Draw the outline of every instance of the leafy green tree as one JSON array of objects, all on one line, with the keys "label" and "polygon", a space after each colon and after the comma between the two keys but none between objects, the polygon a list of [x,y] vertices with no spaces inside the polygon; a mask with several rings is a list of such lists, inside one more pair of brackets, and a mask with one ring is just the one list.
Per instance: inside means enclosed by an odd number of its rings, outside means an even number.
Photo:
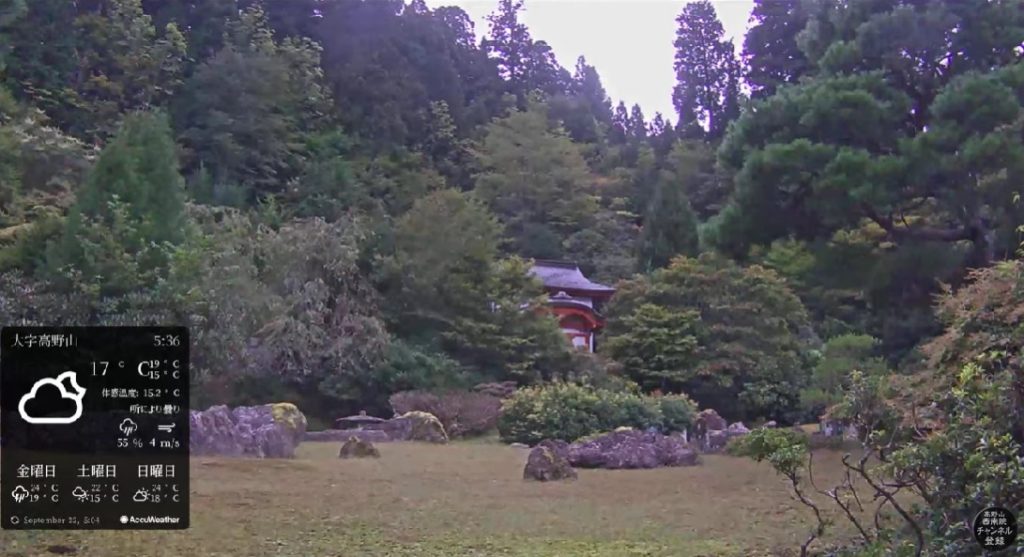
[{"label": "leafy green tree", "polygon": [[61,215],[74,200],[73,191],[83,179],[92,163],[95,153],[77,140],[48,125],[44,115],[17,102],[4,90],[0,89],[0,184],[0,245],[20,237],[41,222]]},{"label": "leafy green tree", "polygon": [[441,190],[417,200],[411,209],[397,220],[394,233],[395,253],[388,265],[384,286],[391,330],[408,339],[419,332],[429,337],[434,336],[434,331],[450,326],[454,317],[451,312],[453,299],[462,296],[467,285],[459,281],[476,278],[472,274],[493,264],[497,258],[502,227],[487,208],[464,193],[453,190]]},{"label": "leafy green tree", "polygon": [[497,260],[477,281],[471,283],[463,296],[455,300],[454,310],[457,317],[453,328],[442,335],[445,347],[455,359],[483,372],[485,376],[500,380],[515,380],[525,384],[567,377],[573,371],[574,365],[572,350],[553,317],[547,314],[546,298],[539,284],[528,276],[529,262],[518,258]]},{"label": "leafy green tree", "polygon": [[614,198],[596,214],[592,225],[573,234],[564,241],[562,246],[566,254],[571,254],[572,260],[578,264],[585,275],[600,283],[613,284],[634,274],[636,270],[635,247],[639,236],[635,224],[636,217],[626,209],[624,198]]},{"label": "leafy green tree", "polygon": [[696,218],[681,185],[670,173],[664,172],[657,185],[645,218],[639,248],[639,268],[647,272],[664,267],[677,255],[694,256],[698,252],[699,243]]},{"label": "leafy green tree", "polygon": [[801,401],[806,413],[805,419],[812,422],[817,420],[827,408],[840,402],[845,391],[849,388],[852,374],[857,371],[869,376],[880,376],[888,372],[888,367],[883,359],[879,357],[879,341],[867,335],[857,334],[845,334],[828,339],[820,357],[812,371],[808,385],[801,393]]},{"label": "leafy green tree", "polygon": [[353,390],[352,385],[374,384],[366,379],[383,359],[389,338],[378,308],[379,301],[370,282],[358,266],[359,247],[364,240],[364,232],[358,220],[328,223],[318,218],[288,222],[277,231],[262,227],[256,238],[254,260],[259,263],[259,279],[271,293],[276,306],[272,316],[254,335],[259,345],[248,353],[249,365],[256,369],[272,370],[310,396],[323,402],[360,400],[372,394]]},{"label": "leafy green tree", "polygon": [[[797,417],[798,391],[805,385],[809,373],[808,345],[802,338],[808,325],[807,314],[800,302],[776,273],[758,266],[741,267],[717,255],[703,254],[696,259],[677,257],[668,268],[623,283],[607,309],[608,321],[606,345],[612,358],[644,358],[643,370],[659,370],[671,391],[687,393],[703,406],[714,408],[729,418],[755,419],[759,417],[790,421]],[[671,324],[682,327],[673,338],[666,330],[656,333],[674,339],[672,353],[677,355],[668,366],[647,343],[647,334],[632,327],[645,322],[664,330]],[[695,337],[697,344],[692,361],[680,370],[684,352],[680,345],[686,337]],[[637,314],[646,303],[660,308],[664,311],[649,308]]]},{"label": "leafy green tree", "polygon": [[686,4],[676,20],[679,26],[674,44],[676,50],[674,67],[677,83],[673,91],[673,103],[680,117],[679,125],[684,128],[681,136],[692,138],[702,129],[707,138],[715,139],[722,136],[728,123],[738,115],[738,92],[739,66],[731,40],[724,40],[724,30],[712,4],[706,0],[698,0]]},{"label": "leafy green tree", "polygon": [[78,36],[75,73],[68,108],[71,112],[67,121],[70,132],[85,139],[104,140],[115,132],[122,114],[130,111],[164,106],[180,85],[186,47],[185,38],[175,24],[169,23],[159,36],[149,15],[143,12],[140,0],[111,0],[102,12],[82,11],[75,20],[74,31]]},{"label": "leafy green tree", "polygon": [[675,143],[671,150],[667,155],[665,163],[666,170],[674,175],[676,182],[680,184],[685,195],[689,200],[694,212],[702,223],[719,212],[729,199],[731,182],[716,169],[715,153],[706,142],[691,140],[683,140]]},{"label": "leafy green tree", "polygon": [[648,390],[657,389],[666,392],[670,391],[672,386],[686,382],[692,377],[698,346],[699,312],[691,309],[677,311],[655,304],[643,303],[621,319],[622,335],[611,337],[603,348],[622,365],[627,376]]},{"label": "leafy green tree", "polygon": [[301,173],[312,133],[322,128],[329,117],[329,96],[323,88],[319,46],[307,39],[285,39],[280,42],[274,40],[261,10],[255,8],[241,14],[239,19],[228,24],[226,44],[219,52],[199,67],[186,84],[181,101],[176,109],[176,123],[188,153],[187,167],[194,172],[203,167],[209,173],[214,189],[212,198],[203,201],[224,203],[231,188],[240,190],[244,203],[252,204],[267,196],[283,194],[288,181]]},{"label": "leafy green tree", "polygon": [[55,277],[64,276],[68,268],[82,273],[82,282],[95,284],[103,295],[123,293],[156,280],[157,274],[167,263],[167,248],[183,241],[185,219],[184,206],[185,196],[183,180],[179,172],[176,150],[166,116],[160,113],[137,113],[128,116],[120,132],[102,152],[71,208],[62,236],[48,247],[49,268]]},{"label": "leafy green tree", "polygon": [[490,125],[485,138],[477,153],[481,173],[477,176],[476,193],[502,221],[513,241],[510,249],[526,258],[553,254],[541,252],[536,231],[552,238],[557,247],[574,232],[588,226],[597,208],[596,200],[591,191],[593,178],[579,149],[560,128],[551,129],[543,105],[533,104],[528,111],[516,112]]},{"label": "leafy green tree", "polygon": [[223,46],[224,34],[228,21],[236,17],[241,8],[238,0],[142,0],[143,10],[153,18],[154,25],[158,28],[163,28],[172,23],[186,35],[189,61],[194,64],[201,63],[214,54]]},{"label": "leafy green tree", "polygon": [[543,305],[541,289],[528,275],[525,261],[499,259],[500,225],[484,206],[467,194],[452,190],[441,190],[419,200],[396,223],[394,235],[394,254],[381,261],[382,276],[378,277],[391,329],[401,337],[420,344],[434,344],[462,364],[486,378],[533,381],[567,372],[570,365],[568,346],[553,319],[539,312]]}]

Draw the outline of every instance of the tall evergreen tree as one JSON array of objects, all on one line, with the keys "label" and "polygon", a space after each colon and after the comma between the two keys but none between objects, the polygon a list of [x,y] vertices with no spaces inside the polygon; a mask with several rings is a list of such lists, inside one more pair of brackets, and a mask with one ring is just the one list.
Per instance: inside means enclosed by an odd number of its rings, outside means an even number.
[{"label": "tall evergreen tree", "polygon": [[677,83],[673,91],[673,103],[680,117],[679,125],[684,137],[692,137],[697,124],[704,128],[707,138],[716,139],[722,136],[729,121],[738,115],[738,83],[740,68],[736,58],[732,41],[724,39],[724,29],[711,3],[707,0],[698,0],[687,3],[677,18],[678,28],[675,43],[676,50],[674,67]]},{"label": "tall evergreen tree", "polygon": [[650,138],[651,145],[658,157],[663,157],[671,150],[673,145],[677,139],[676,131],[670,122],[666,121],[661,113],[657,111],[649,126],[648,135]]},{"label": "tall evergreen tree", "polygon": [[580,56],[577,61],[573,78],[572,89],[573,94],[583,99],[586,103],[591,113],[598,122],[607,125],[611,124],[613,116],[611,102],[603,85],[596,69],[587,63],[584,57]]},{"label": "tall evergreen tree", "polygon": [[629,135],[633,140],[642,141],[647,138],[647,125],[641,108],[638,104],[634,104],[630,112],[629,125]]},{"label": "tall evergreen tree", "polygon": [[747,67],[746,80],[753,98],[766,98],[772,95],[779,86],[796,82],[800,77],[811,71],[812,66],[798,45],[797,36],[809,22],[809,9],[806,0],[755,0],[750,19],[752,25],[745,36],[743,46],[743,58]]},{"label": "tall evergreen tree", "polygon": [[624,101],[620,101],[616,107],[611,122],[611,131],[610,138],[613,144],[621,144],[625,143],[628,135],[630,124],[630,115]]},{"label": "tall evergreen tree", "polygon": [[184,238],[185,216],[185,196],[183,179],[179,172],[177,155],[168,120],[162,113],[138,113],[127,116],[119,132],[103,151],[82,188],[69,214],[62,237],[49,245],[48,253],[49,267],[55,277],[64,278],[69,270],[78,274],[83,283],[96,285],[103,294],[120,294],[144,284],[167,262],[165,246],[180,243]]},{"label": "tall evergreen tree", "polygon": [[523,10],[523,0],[499,0],[497,10],[487,17],[490,27],[490,33],[483,43],[485,48],[497,61],[501,77],[508,82],[520,108],[525,108],[527,91],[525,85],[527,73],[527,63],[533,43],[529,30],[518,18]]},{"label": "tall evergreen tree", "polygon": [[523,0],[500,0],[496,11],[487,18],[491,26],[490,33],[483,45],[497,62],[503,78],[507,81],[520,109],[526,109],[529,94],[538,90],[550,95],[568,92],[571,86],[571,75],[557,63],[551,48],[545,41],[534,41],[525,25],[519,19],[521,13],[524,9]]}]

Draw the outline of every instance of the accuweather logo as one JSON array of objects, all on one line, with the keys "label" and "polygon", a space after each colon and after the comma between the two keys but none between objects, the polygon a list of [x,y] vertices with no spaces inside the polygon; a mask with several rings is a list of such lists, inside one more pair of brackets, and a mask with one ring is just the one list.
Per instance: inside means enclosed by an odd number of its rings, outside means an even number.
[{"label": "accuweather logo", "polygon": [[[27,422],[33,424],[71,424],[79,419],[83,411],[83,404],[82,399],[87,391],[77,383],[75,371],[67,371],[54,378],[43,378],[36,382],[28,393],[21,398],[18,407],[20,416]],[[36,397],[38,389],[45,385],[52,385],[58,389],[62,399],[71,399],[75,404],[75,411],[70,417],[40,417],[30,416],[26,409],[27,404]],[[68,388],[64,384],[65,380],[69,384]]]}]

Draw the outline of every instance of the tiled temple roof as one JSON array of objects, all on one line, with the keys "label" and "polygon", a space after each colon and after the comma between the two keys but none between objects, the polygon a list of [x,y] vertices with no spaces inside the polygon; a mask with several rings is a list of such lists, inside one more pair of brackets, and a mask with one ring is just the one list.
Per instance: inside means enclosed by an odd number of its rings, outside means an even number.
[{"label": "tiled temple roof", "polygon": [[547,260],[536,260],[530,272],[541,280],[546,288],[569,291],[585,291],[597,294],[613,294],[616,290],[609,286],[591,281],[584,276],[577,265],[571,262]]}]

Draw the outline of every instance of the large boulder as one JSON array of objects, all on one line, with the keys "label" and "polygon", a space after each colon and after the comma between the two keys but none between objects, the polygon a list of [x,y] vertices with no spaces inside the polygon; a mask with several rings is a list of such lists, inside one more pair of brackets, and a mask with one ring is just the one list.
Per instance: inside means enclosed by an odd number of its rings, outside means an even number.
[{"label": "large boulder", "polygon": [[696,423],[699,429],[703,429],[703,431],[715,431],[727,429],[728,425],[727,421],[723,418],[713,409],[707,409],[700,412],[696,419]]},{"label": "large boulder", "polygon": [[751,431],[741,422],[737,422],[730,425],[727,429],[727,433],[731,436],[739,436],[748,434]]},{"label": "large boulder", "polygon": [[538,447],[546,447],[559,457],[565,459],[569,459],[569,450],[570,444],[562,440],[546,439],[535,445]]},{"label": "large boulder", "polygon": [[378,424],[367,424],[362,430],[383,431],[389,439],[396,441],[421,441],[435,443],[448,443],[448,436],[441,422],[432,414],[426,412],[412,411]]},{"label": "large boulder", "polygon": [[705,453],[715,453],[720,452],[725,449],[730,438],[731,438],[727,430],[714,430],[708,432],[704,439],[702,448]]},{"label": "large boulder", "polygon": [[566,458],[559,455],[548,446],[536,446],[529,454],[524,470],[524,479],[542,481],[557,481],[577,478],[577,474]]},{"label": "large boulder", "polygon": [[240,407],[230,410],[225,406],[214,406],[207,410],[190,412],[190,452],[195,455],[232,456],[247,456],[259,458],[293,458],[295,449],[305,436],[307,421],[304,415],[292,403],[278,403],[258,406]]},{"label": "large boulder", "polygon": [[203,411],[190,411],[190,453],[196,455],[241,456],[245,455],[245,441],[237,426],[233,415],[228,407],[223,405],[218,405]]},{"label": "large boulder", "polygon": [[339,458],[345,459],[352,458],[380,458],[380,451],[370,442],[362,440],[352,435],[341,447],[339,451]]},{"label": "large boulder", "polygon": [[627,469],[641,469],[672,466],[690,466],[699,464],[698,455],[681,436],[631,430],[621,430],[578,441],[570,445],[568,451],[568,460],[573,467],[582,468]]}]

